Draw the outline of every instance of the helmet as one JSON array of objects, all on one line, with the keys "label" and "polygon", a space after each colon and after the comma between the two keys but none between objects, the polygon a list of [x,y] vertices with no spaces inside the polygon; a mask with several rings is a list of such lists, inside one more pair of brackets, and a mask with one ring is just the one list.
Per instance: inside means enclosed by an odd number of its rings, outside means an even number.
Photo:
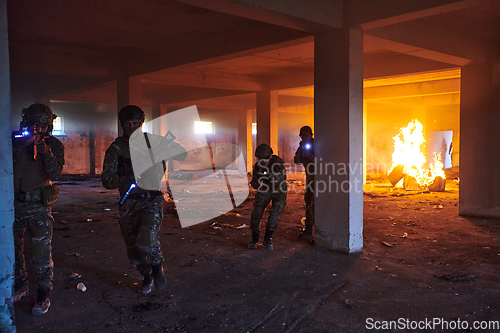
[{"label": "helmet", "polygon": [[270,157],[273,153],[273,151],[271,147],[269,145],[265,144],[261,144],[256,148],[255,153],[255,157],[260,158],[266,158]]},{"label": "helmet", "polygon": [[133,105],[128,105],[124,107],[119,111],[118,118],[121,122],[126,121],[135,120],[139,120],[144,121],[145,119],[145,114],[141,108],[137,106]]},{"label": "helmet", "polygon": [[304,126],[302,127],[301,127],[299,132],[299,136],[303,133],[309,133],[312,137],[313,135],[313,134],[312,130],[310,126]]},{"label": "helmet", "polygon": [[26,127],[30,124],[38,123],[51,126],[53,123],[53,121],[57,116],[53,114],[52,110],[46,105],[40,103],[36,103],[31,105],[27,108],[23,109],[21,127]]}]

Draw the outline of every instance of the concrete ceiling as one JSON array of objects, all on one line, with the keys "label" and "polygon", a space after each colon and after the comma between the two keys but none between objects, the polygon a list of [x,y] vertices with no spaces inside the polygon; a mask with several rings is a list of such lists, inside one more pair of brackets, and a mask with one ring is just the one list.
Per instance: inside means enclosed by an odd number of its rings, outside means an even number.
[{"label": "concrete ceiling", "polygon": [[279,0],[203,0],[154,0],[150,1],[114,0],[61,1],[57,0],[8,0],[8,29],[12,98],[22,98],[103,102],[116,102],[116,79],[135,76],[141,79],[144,103],[176,104],[203,99],[247,94],[266,89],[290,89],[291,95],[306,96],[311,92],[298,93],[296,87],[310,87],[313,82],[314,50],[314,34],[346,25],[365,30],[365,77],[370,78],[463,66],[471,61],[485,61],[490,42],[500,43],[500,0],[351,0],[344,3],[340,0],[290,0],[284,9]]}]

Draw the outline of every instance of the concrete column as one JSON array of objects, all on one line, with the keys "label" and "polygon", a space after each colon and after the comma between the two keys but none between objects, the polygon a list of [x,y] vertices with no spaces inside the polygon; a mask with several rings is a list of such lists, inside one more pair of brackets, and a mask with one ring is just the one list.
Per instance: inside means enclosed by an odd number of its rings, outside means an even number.
[{"label": "concrete column", "polygon": [[[160,135],[165,136],[168,130],[167,125],[167,121],[166,117],[162,117],[161,119],[160,126]],[[166,115],[168,110],[166,105],[160,105],[160,116]]]},{"label": "concrete column", "polygon": [[261,92],[257,92],[257,101],[256,105],[257,119],[257,146],[263,143],[266,143],[270,145],[276,155],[278,154],[278,91],[263,91]]},{"label": "concrete column", "polygon": [[[161,117],[161,106],[158,104],[153,104],[152,107],[152,119],[150,120],[154,120],[160,117]],[[153,127],[152,130],[154,134],[156,134],[160,135],[161,131],[161,122],[159,121],[157,121],[153,123]]]},{"label": "concrete column", "polygon": [[[117,113],[125,106],[130,105],[134,105],[138,106],[142,108],[142,97],[141,84],[140,79],[136,78],[122,78],[117,80]],[[120,137],[123,134],[122,129],[118,122],[118,132]]]},{"label": "concrete column", "polygon": [[500,114],[497,109],[500,104],[500,44],[490,45],[489,60],[485,63],[472,63],[463,67],[461,71],[460,118],[460,174],[459,211],[460,215],[466,215],[490,217],[500,217],[500,156],[497,151],[500,146]]},{"label": "concrete column", "polygon": [[246,110],[246,117],[247,131],[246,129],[247,136],[246,141],[247,139],[247,145],[246,149],[247,153],[246,152],[247,160],[246,158],[247,164],[247,172],[252,172],[252,170],[254,162],[254,152],[253,141],[252,126],[253,110]]},{"label": "concrete column", "polygon": [[94,175],[96,174],[95,170],[96,170],[95,166],[96,162],[96,133],[95,128],[94,117],[91,117],[91,119],[89,119],[89,173],[90,175]]},{"label": "concrete column", "polygon": [[[453,146],[452,161],[452,166],[459,166],[460,164],[459,160],[460,156],[460,142],[461,132],[459,129],[454,135],[452,142]],[[458,129],[462,128],[461,127],[460,122],[460,105],[458,105],[459,109],[458,114],[459,112],[458,123]]]},{"label": "concrete column", "polygon": [[3,120],[0,124],[0,139],[3,144],[0,147],[0,185],[0,226],[2,230],[0,233],[0,332],[16,332],[15,325],[13,321],[14,315],[13,305],[11,301],[13,283],[15,258],[12,226],[14,221],[14,203],[13,174],[12,146],[11,131],[11,96],[8,41],[7,6],[6,4],[7,0],[0,0],[0,115]]},{"label": "concrete column", "polygon": [[315,35],[314,51],[315,57],[314,79],[315,133],[316,177],[315,220],[316,232],[315,241],[318,245],[349,253],[361,252],[363,248],[363,135],[363,31],[349,28],[335,30]]},{"label": "concrete column", "polygon": [[[248,122],[248,110],[240,110],[238,114],[238,146],[243,154],[243,158],[242,160],[238,158],[238,174],[242,175],[246,175],[247,172],[251,171],[251,167],[249,170],[247,161],[250,156],[251,159],[251,149],[249,156],[248,145],[252,146],[251,133],[251,112],[250,115],[250,125]],[[250,136],[248,132],[248,131],[250,131]]]},{"label": "concrete column", "polygon": [[366,168],[367,146],[367,101],[363,100],[363,185],[366,184],[366,173],[367,175]]}]

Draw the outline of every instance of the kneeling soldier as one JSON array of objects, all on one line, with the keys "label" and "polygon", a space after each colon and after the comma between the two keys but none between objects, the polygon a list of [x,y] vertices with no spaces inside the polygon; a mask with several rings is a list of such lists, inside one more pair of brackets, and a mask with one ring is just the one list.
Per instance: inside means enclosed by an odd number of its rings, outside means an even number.
[{"label": "kneeling soldier", "polygon": [[284,165],[284,161],[279,157],[273,154],[272,148],[266,144],[260,144],[255,151],[255,155],[259,160],[254,166],[252,176],[251,186],[258,190],[255,196],[254,207],[251,216],[250,227],[252,231],[252,239],[248,246],[249,249],[255,249],[259,240],[260,226],[260,222],[267,205],[272,202],[271,208],[266,226],[266,230],[264,238],[263,245],[266,249],[272,250],[273,248],[271,241],[271,237],[279,222],[279,216],[286,204],[287,189],[286,172]]}]

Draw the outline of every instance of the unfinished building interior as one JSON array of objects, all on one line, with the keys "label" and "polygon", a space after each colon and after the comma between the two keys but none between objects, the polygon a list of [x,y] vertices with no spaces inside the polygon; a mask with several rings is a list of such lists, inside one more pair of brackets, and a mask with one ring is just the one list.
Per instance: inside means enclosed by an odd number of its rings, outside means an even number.
[{"label": "unfinished building interior", "polygon": [[[363,188],[386,176],[393,167],[394,137],[413,120],[420,121],[424,141],[422,152],[428,163],[438,154],[449,181],[459,182],[459,215],[500,219],[500,111],[500,1],[444,0],[424,1],[402,0],[364,0],[264,1],[234,0],[90,1],[74,2],[19,0],[0,0],[1,34],[0,45],[1,113],[7,121],[3,122],[5,143],[10,140],[11,132],[18,129],[22,109],[37,101],[49,105],[58,117],[53,133],[65,145],[64,175],[100,175],[106,149],[121,132],[116,113],[127,104],[139,105],[146,113],[145,131],[158,130],[163,136],[168,128],[153,120],[178,110],[196,105],[201,122],[210,127],[203,132],[216,162],[189,159],[169,165],[169,171],[194,172],[215,168],[238,176],[251,171],[255,147],[266,142],[289,166],[289,170],[300,175],[301,169],[292,163],[299,142],[298,129],[306,124],[313,128],[316,145],[316,158],[324,164],[347,165],[346,172],[318,174],[316,180],[327,184],[348,182],[349,189],[317,193],[315,208],[316,222],[315,246],[352,254],[363,253]],[[7,263],[12,260],[12,234],[2,234],[2,276],[8,276],[12,270]],[[2,150],[2,185],[8,190],[12,177],[11,147],[6,145]],[[9,228],[13,220],[11,190],[2,191],[2,228]],[[2,301],[12,289],[7,280],[1,286]],[[173,133],[187,149],[193,148],[181,133]],[[239,149],[217,149],[217,144],[231,143]]]}]

